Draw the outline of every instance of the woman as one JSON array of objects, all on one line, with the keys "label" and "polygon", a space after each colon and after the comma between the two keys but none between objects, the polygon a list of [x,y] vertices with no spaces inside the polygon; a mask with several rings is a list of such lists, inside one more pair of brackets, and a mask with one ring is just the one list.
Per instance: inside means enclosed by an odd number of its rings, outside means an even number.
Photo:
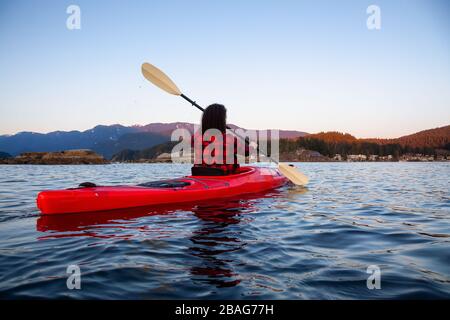
[{"label": "woman", "polygon": [[[201,164],[195,164],[192,170],[192,175],[226,175],[235,173],[240,168],[237,159],[238,142],[238,138],[230,134],[226,134],[226,122],[227,110],[222,104],[212,104],[206,108],[202,115],[201,126],[201,138],[197,132],[196,139],[201,139],[201,145],[194,145],[196,159],[202,159]],[[218,131],[222,136],[222,142],[213,135]],[[233,151],[232,162],[227,157],[227,152]],[[245,154],[247,155],[249,152],[248,144],[245,142]],[[209,129],[216,129],[215,132]],[[232,148],[229,143],[233,144]]]}]

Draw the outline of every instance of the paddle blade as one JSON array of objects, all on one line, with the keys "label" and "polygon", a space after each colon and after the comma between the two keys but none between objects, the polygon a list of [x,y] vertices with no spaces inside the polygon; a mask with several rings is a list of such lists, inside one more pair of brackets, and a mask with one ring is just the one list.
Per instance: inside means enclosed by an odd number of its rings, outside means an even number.
[{"label": "paddle blade", "polygon": [[158,87],[171,94],[176,95],[181,95],[181,93],[177,86],[173,82],[168,76],[159,69],[151,64],[147,63],[142,63],[142,73],[147,80],[151,82]]},{"label": "paddle blade", "polygon": [[278,166],[279,171],[287,178],[292,182],[297,185],[306,185],[309,181],[308,177],[306,176],[296,168],[295,167],[285,163],[279,163]]}]

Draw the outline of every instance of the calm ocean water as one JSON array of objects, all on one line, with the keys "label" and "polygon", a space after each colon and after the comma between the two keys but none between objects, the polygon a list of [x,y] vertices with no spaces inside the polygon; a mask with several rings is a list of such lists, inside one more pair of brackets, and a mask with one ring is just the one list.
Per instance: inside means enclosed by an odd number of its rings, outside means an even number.
[{"label": "calm ocean water", "polygon": [[[35,204],[36,193],[44,189],[75,187],[79,182],[90,181],[100,184],[131,184],[186,175],[190,170],[188,165],[157,164],[119,164],[99,166],[0,166],[0,298],[160,299],[164,298],[223,299],[367,299],[450,298],[450,163],[299,163],[300,168],[312,179],[307,189],[290,186],[256,196],[175,208],[163,208],[155,210],[132,210],[103,215],[69,215],[57,217],[40,217]],[[81,290],[68,290],[66,285],[68,265],[78,265],[81,270]],[[368,290],[366,282],[368,277],[367,267],[374,264],[380,268],[381,289]]]}]

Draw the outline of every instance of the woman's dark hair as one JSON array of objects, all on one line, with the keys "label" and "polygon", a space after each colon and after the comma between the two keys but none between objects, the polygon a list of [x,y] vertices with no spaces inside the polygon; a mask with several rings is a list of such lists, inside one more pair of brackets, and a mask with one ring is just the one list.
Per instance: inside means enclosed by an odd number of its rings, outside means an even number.
[{"label": "woman's dark hair", "polygon": [[202,133],[204,134],[206,130],[211,129],[217,129],[224,133],[226,132],[226,115],[227,111],[224,105],[218,104],[213,104],[208,106],[203,113],[202,120],[201,119]]}]

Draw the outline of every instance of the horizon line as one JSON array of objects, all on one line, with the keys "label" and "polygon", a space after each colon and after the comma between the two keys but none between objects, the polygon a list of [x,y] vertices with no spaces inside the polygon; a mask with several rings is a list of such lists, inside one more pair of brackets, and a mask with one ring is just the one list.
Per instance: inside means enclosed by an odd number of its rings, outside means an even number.
[{"label": "horizon line", "polygon": [[[196,124],[192,122],[180,121],[176,121],[174,122],[152,122],[145,124],[140,124],[124,125],[119,123],[107,124],[98,124],[90,128],[82,130],[78,129],[66,130],[55,130],[43,132],[37,131],[30,131],[24,130],[13,133],[0,133],[0,136],[13,136],[22,133],[29,133],[42,134],[44,135],[57,132],[83,132],[91,130],[99,126],[109,127],[113,126],[132,127],[144,127],[153,124],[173,124],[177,123],[188,124]],[[393,139],[397,139],[402,137],[407,136],[424,131],[442,128],[450,125],[450,124],[428,128],[423,129],[416,131],[403,135],[395,137],[382,138],[378,137],[358,137],[349,132],[340,131],[336,130],[330,130],[326,131],[324,130],[312,133],[305,131],[297,129],[282,129],[278,128],[250,129],[242,127],[232,123],[229,123],[230,125],[234,125],[240,128],[251,130],[270,130],[291,131],[295,131],[305,133],[308,135],[311,134],[323,133],[332,132],[338,132],[344,134],[349,134],[353,136],[358,139],[387,139],[385,140]]]}]

